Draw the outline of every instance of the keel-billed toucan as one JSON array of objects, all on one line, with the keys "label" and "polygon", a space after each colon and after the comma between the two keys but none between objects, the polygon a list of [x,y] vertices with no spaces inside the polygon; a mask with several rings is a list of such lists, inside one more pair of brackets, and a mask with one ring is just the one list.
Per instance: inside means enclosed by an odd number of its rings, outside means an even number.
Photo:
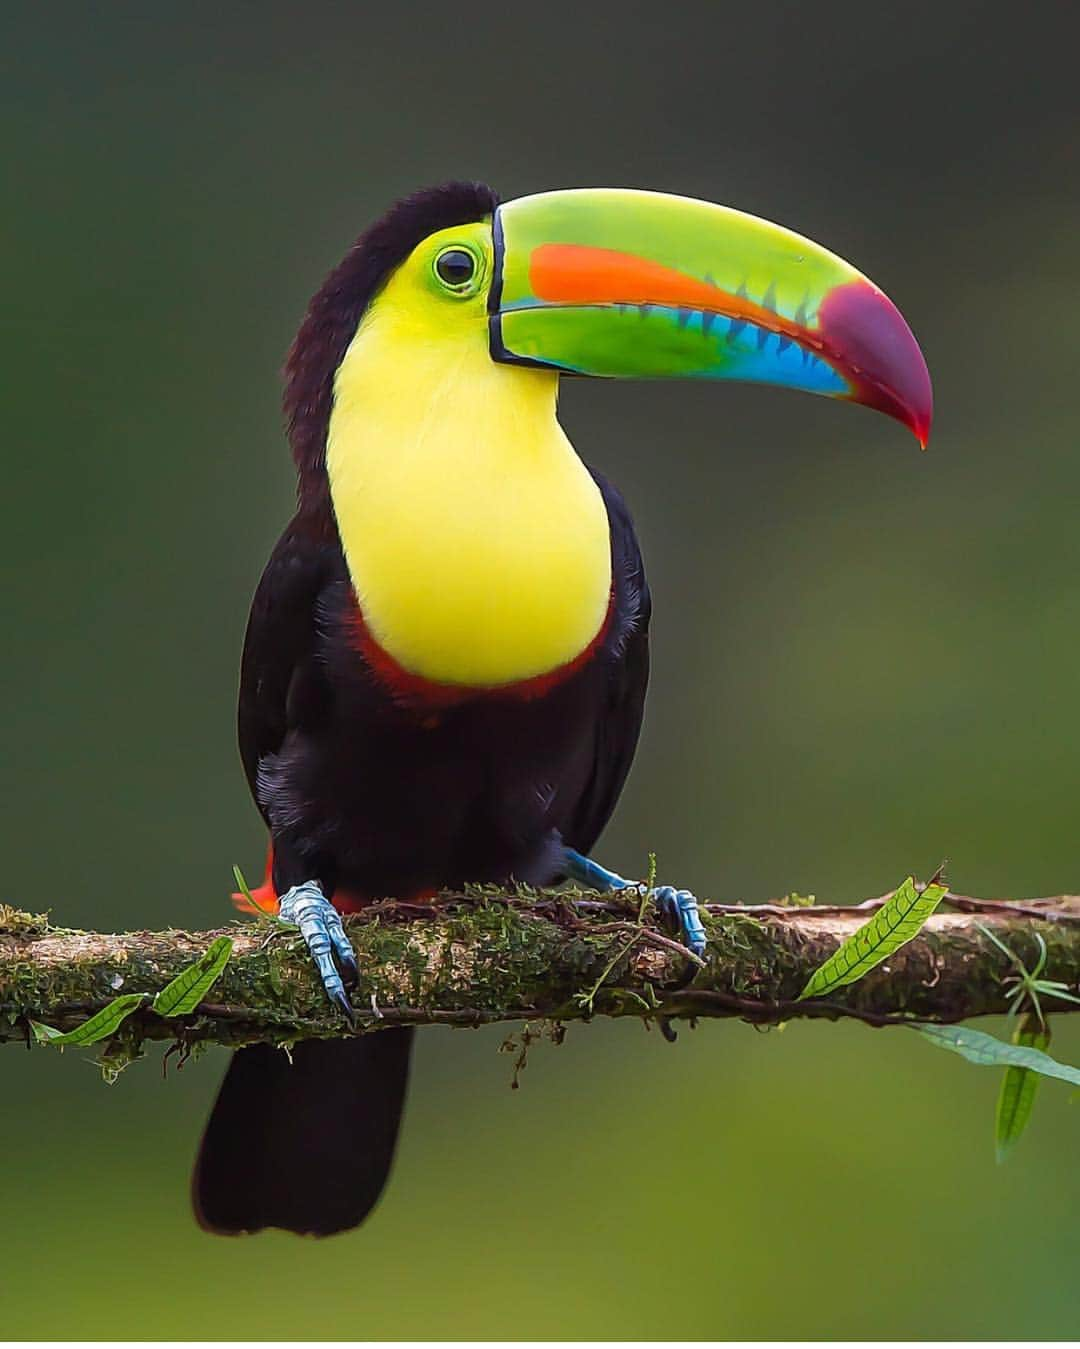
[{"label": "keel-billed toucan", "polygon": [[[271,894],[307,939],[330,994],[349,1013],[346,986],[356,966],[338,916],[383,895],[407,898],[470,882],[622,884],[587,857],[617,801],[636,747],[647,681],[650,599],[632,523],[618,492],[580,459],[556,418],[560,374],[748,380],[802,389],[872,406],[901,420],[926,444],[932,396],[923,355],[895,306],[843,260],[788,230],[718,205],[670,195],[616,189],[557,190],[504,203],[482,184],[450,183],[402,201],[358,239],[312,300],[286,364],[285,412],[299,476],[298,509],[270,557],[253,602],[242,663],[238,737],[249,784],[272,837]],[[273,1226],[320,1235],[356,1226],[376,1203],[390,1166],[405,1091],[411,1031],[399,1028],[349,1039],[244,1048],[234,1056],[203,1140],[194,1181],[195,1208],[203,1226],[227,1234]],[[697,950],[704,937],[690,893],[664,888],[656,894]]]}]

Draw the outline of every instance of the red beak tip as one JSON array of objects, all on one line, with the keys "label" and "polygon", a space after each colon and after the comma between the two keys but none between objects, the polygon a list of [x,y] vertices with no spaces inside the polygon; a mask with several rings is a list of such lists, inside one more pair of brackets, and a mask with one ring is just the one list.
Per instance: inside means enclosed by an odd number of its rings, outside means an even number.
[{"label": "red beak tip", "polygon": [[852,373],[853,400],[877,408],[907,425],[925,451],[929,439],[932,416],[932,390],[926,362],[914,336],[900,312],[882,292],[862,278],[837,287],[826,298],[820,309],[820,327],[840,359],[841,370],[845,364]]}]

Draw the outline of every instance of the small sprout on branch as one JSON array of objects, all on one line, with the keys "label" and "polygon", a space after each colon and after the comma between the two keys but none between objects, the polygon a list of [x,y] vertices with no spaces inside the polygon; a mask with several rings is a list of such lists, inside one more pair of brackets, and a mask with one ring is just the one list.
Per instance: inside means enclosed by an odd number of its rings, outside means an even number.
[{"label": "small sprout on branch", "polygon": [[641,893],[641,900],[638,913],[638,923],[640,927],[645,925],[648,903],[651,896],[656,887],[657,867],[657,857],[655,852],[649,852],[648,857],[648,867],[646,880]]},{"label": "small sprout on branch", "polygon": [[1009,958],[1017,972],[1003,980],[1003,984],[1013,984],[1006,992],[1006,998],[1012,999],[1008,1014],[1011,1018],[1020,1010],[1026,997],[1029,1001],[1040,1026],[1045,1030],[1045,1020],[1039,999],[1040,995],[1080,1004],[1080,998],[1069,992],[1067,984],[1061,981],[1045,980],[1040,977],[1047,963],[1048,953],[1045,940],[1036,929],[1034,936],[1039,948],[1039,956],[1034,969],[1029,971],[1018,955],[1001,939],[982,923],[975,923],[978,930]]},{"label": "small sprout on branch", "polygon": [[[611,954],[599,977],[589,989],[574,994],[573,1000],[586,1017],[593,1015],[596,996],[619,963],[630,954],[638,943],[643,940],[676,951],[699,968],[705,968],[706,962],[697,954],[681,944],[660,935],[650,929],[647,920],[648,911],[656,888],[657,861],[655,852],[648,855],[649,864],[646,880],[633,887],[628,887],[631,894],[636,888],[639,898],[636,922],[623,922],[605,925],[619,934],[628,934],[627,939],[620,946],[618,934],[609,948]],[[639,995],[631,993],[631,997],[638,1003],[647,1006]]]},{"label": "small sprout on branch", "polygon": [[251,907],[253,912],[259,912],[261,911],[255,901],[249,886],[241,869],[238,864],[234,864],[232,868],[235,882],[240,893]]}]

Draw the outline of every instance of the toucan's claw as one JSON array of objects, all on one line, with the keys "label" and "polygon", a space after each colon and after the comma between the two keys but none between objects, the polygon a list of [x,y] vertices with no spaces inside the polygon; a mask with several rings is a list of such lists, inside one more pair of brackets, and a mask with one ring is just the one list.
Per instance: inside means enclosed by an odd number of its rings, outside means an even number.
[{"label": "toucan's claw", "polygon": [[356,1029],[356,1015],[346,993],[343,991],[331,993],[330,996],[345,1017],[351,1029]]},{"label": "toucan's claw", "polygon": [[707,942],[706,934],[701,921],[699,907],[695,896],[688,890],[665,886],[660,886],[653,889],[652,896],[660,911],[676,925],[687,947],[698,957],[704,957]]},{"label": "toucan's claw", "polygon": [[279,918],[298,927],[318,970],[327,995],[342,1011],[351,1025],[355,1025],[355,1015],[334,957],[351,983],[355,983],[359,973],[354,951],[345,932],[338,912],[323,894],[317,881],[308,881],[290,889],[281,899],[279,905]]}]

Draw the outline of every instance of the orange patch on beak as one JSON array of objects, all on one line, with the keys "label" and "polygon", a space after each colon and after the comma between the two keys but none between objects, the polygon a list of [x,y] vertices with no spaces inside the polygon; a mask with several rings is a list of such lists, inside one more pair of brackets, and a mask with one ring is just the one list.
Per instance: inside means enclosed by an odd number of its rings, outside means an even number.
[{"label": "orange patch on beak", "polygon": [[530,259],[529,278],[534,295],[545,303],[569,305],[649,305],[705,311],[737,320],[744,320],[769,331],[785,335],[801,345],[820,351],[823,344],[805,327],[748,298],[727,291],[708,282],[638,256],[614,250],[571,244],[547,244],[536,247]]}]

